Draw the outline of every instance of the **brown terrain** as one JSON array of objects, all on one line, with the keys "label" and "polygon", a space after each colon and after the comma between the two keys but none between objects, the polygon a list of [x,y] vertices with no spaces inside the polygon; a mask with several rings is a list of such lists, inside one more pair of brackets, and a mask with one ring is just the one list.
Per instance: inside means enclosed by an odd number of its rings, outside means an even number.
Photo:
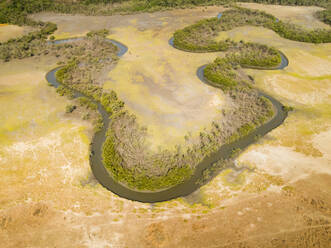
[{"label": "brown terrain", "polygon": [[[135,202],[120,198],[102,187],[91,175],[88,157],[90,136],[92,124],[76,115],[65,114],[65,106],[71,101],[56,94],[54,89],[46,85],[45,74],[57,65],[55,60],[48,57],[16,60],[0,65],[0,247],[9,248],[28,247],[161,248],[280,247],[330,247],[331,241],[331,111],[331,44],[314,45],[285,40],[269,30],[252,27],[242,27],[219,35],[221,36],[264,43],[282,50],[290,60],[290,66],[282,71],[267,71],[247,70],[255,79],[255,86],[267,92],[286,104],[294,107],[285,123],[245,150],[235,161],[237,170],[227,169],[192,195],[166,202],[151,204]],[[182,141],[182,135],[189,131],[194,134],[216,118],[223,105],[223,93],[201,83],[194,75],[197,67],[213,60],[217,54],[190,54],[174,50],[167,43],[173,31],[206,17],[215,16],[222,8],[210,7],[125,16],[95,17],[60,15],[45,13],[34,18],[57,23],[60,29],[55,33],[58,38],[85,34],[89,30],[107,28],[111,31],[110,37],[118,40],[129,46],[129,51],[109,74],[109,78],[103,87],[113,88],[150,131],[151,143],[154,139],[157,146],[170,146]],[[301,16],[308,15],[312,27],[325,27],[312,16],[317,8],[305,7],[285,7],[257,5],[251,7],[264,9],[282,19],[304,25],[306,19]],[[165,123],[164,118],[171,118]]]}]

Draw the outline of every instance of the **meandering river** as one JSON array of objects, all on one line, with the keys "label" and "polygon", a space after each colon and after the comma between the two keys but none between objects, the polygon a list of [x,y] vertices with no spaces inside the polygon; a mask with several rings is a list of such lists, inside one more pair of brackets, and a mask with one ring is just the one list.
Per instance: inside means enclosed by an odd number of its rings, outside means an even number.
[{"label": "meandering river", "polygon": [[[102,116],[103,122],[103,128],[95,134],[91,143],[90,164],[93,173],[98,182],[106,188],[121,197],[131,200],[143,202],[157,202],[169,200],[191,194],[201,186],[200,182],[203,178],[203,172],[221,159],[227,159],[231,156],[234,149],[244,149],[256,141],[256,136],[262,136],[266,134],[283,123],[287,116],[287,112],[283,111],[283,106],[279,101],[263,92],[259,92],[259,94],[269,99],[273,105],[275,114],[269,121],[256,129],[246,136],[231,143],[222,145],[217,151],[206,157],[198,164],[192,176],[185,182],[168,189],[155,192],[143,192],[134,190],[129,188],[115,180],[108,172],[103,164],[102,153],[102,146],[106,139],[106,135],[110,120],[108,114],[104,108],[100,103],[76,90],[73,90],[75,98],[83,96],[90,98],[98,106],[98,110]],[[56,88],[62,84],[57,81],[55,75],[60,68],[56,68],[47,73],[46,78],[48,82],[52,84]],[[118,41],[107,39],[119,48],[117,55],[122,56],[128,51],[127,47]],[[218,87],[207,81],[204,76],[204,69],[206,65],[197,69],[197,75],[201,81],[213,87]],[[281,53],[282,62],[278,67],[272,69],[284,69],[288,64],[288,60],[285,55]],[[50,41],[57,44],[72,42],[83,38],[73,38],[69,39]],[[173,39],[169,39],[169,44],[173,46]]]}]

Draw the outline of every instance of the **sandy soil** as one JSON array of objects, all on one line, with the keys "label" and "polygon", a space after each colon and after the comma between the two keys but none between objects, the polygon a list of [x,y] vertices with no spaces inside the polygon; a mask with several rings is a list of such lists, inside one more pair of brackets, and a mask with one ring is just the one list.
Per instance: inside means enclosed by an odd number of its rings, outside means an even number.
[{"label": "sandy soil", "polygon": [[[144,204],[121,199],[103,188],[92,178],[88,162],[89,123],[64,113],[65,107],[70,101],[57,95],[54,89],[47,86],[44,77],[47,71],[55,66],[55,61],[49,58],[14,61],[0,65],[0,241],[2,247],[92,247],[140,248],[171,247],[196,248],[243,247],[329,247],[330,242],[331,200],[330,184],[331,180],[331,152],[330,148],[331,132],[331,44],[313,45],[290,41],[281,38],[273,32],[258,28],[244,27],[229,32],[223,35],[270,44],[282,50],[289,57],[290,65],[283,71],[268,71],[246,70],[255,78],[256,86],[295,108],[284,124],[244,151],[236,161],[237,170],[225,170],[212,181],[190,196],[162,203]],[[217,10],[211,8],[203,13],[201,9],[145,14],[149,17],[144,31],[139,31],[141,15],[119,17],[111,37],[128,42],[130,51],[110,75],[111,80],[106,85],[121,88],[114,79],[122,80],[129,88],[122,88],[122,97],[128,92],[127,101],[143,103],[139,97],[130,98],[130,87],[147,88],[142,95],[153,102],[153,96],[164,97],[175,93],[163,92],[165,82],[174,85],[165,75],[175,74],[182,80],[175,85],[179,89],[191,82],[187,90],[201,98],[218,94],[205,86],[199,86],[194,76],[194,66],[209,62],[214,55],[195,55],[181,54],[166,48],[167,33],[174,28],[170,23],[176,16],[179,21],[178,28],[191,23],[201,15],[215,14]],[[167,67],[152,56],[146,47],[164,47],[159,56],[165,58],[173,72],[165,72]],[[81,24],[83,19],[77,15],[77,24],[71,22],[69,30],[61,29],[73,35],[86,32],[87,26]],[[136,67],[141,70],[141,80],[134,86],[133,74]],[[161,66],[155,72],[148,67],[142,66],[143,62]],[[160,104],[158,112],[173,105],[169,96],[169,103]],[[47,15],[49,19],[63,19],[65,24],[67,16]],[[173,55],[179,60],[186,58],[182,71]],[[119,69],[126,67],[130,73],[121,77]],[[135,19],[131,27],[123,28],[127,21]],[[269,6],[268,11],[276,11],[277,6]],[[211,106],[209,111],[216,112],[217,106]],[[168,23],[155,21],[165,17]],[[146,52],[142,53],[138,49],[144,47],[144,38]],[[96,27],[101,18],[94,22],[90,21]],[[157,22],[161,31],[156,32]],[[183,106],[182,111],[192,107]],[[197,125],[204,125],[197,120]]]},{"label": "sandy soil", "polygon": [[14,25],[0,24],[0,42],[4,42],[10,39],[19,37],[32,31],[32,28],[30,27],[23,27]]}]

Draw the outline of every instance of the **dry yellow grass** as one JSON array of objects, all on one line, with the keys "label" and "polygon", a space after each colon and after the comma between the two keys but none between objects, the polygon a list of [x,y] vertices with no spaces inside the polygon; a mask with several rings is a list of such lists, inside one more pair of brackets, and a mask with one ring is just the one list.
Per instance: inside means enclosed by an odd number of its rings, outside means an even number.
[{"label": "dry yellow grass", "polygon": [[[237,174],[228,169],[191,196],[157,204],[143,204],[122,199],[101,187],[90,175],[88,151],[90,124],[64,113],[66,104],[71,101],[57,95],[54,89],[47,86],[44,77],[46,72],[55,66],[55,61],[49,58],[15,61],[0,64],[0,241],[3,247],[114,247],[118,248],[175,247],[284,247],[298,247],[327,246],[331,203],[329,198],[331,153],[329,145],[331,139],[330,74],[330,44],[314,45],[288,41],[265,29],[245,27],[224,34],[241,39],[270,44],[282,50],[290,59],[290,66],[283,71],[267,71],[247,70],[248,74],[255,76],[256,86],[295,108],[284,124],[269,134],[257,144],[251,146],[236,161],[237,166],[255,167],[255,171],[244,170]],[[111,29],[111,37],[129,45],[129,51],[109,75],[110,79],[104,87],[110,88],[114,87],[138,115],[142,123],[154,123],[155,127],[149,126],[156,138],[155,143],[171,142],[162,137],[175,132],[174,137],[180,137],[180,127],[173,127],[177,120],[184,128],[190,129],[181,115],[193,108],[188,102],[208,104],[208,100],[215,101],[222,108],[222,94],[201,84],[195,77],[195,69],[200,65],[211,61],[215,54],[188,54],[168,48],[168,38],[174,29],[188,25],[201,18],[215,15],[219,9],[213,8],[186,10],[118,17],[85,17],[79,16],[41,15],[42,19],[60,23],[58,35],[76,36],[89,30],[105,27]],[[208,105],[208,109],[203,105],[196,108],[207,120],[196,119],[189,115],[193,128],[199,129],[216,114],[216,106]],[[164,123],[145,110],[134,110],[135,102],[151,111],[167,119],[169,114],[180,113],[178,118]],[[269,6],[268,11],[276,11],[277,7]],[[169,88],[170,93],[162,91]]]},{"label": "dry yellow grass", "polygon": [[22,27],[14,25],[2,24],[0,24],[0,42],[3,42],[8,40],[12,38],[16,38],[25,34],[31,31],[33,29],[30,27]]},{"label": "dry yellow grass", "polygon": [[[202,84],[195,74],[198,67],[211,61],[215,58],[217,54],[193,54],[180,51],[171,47],[168,42],[175,30],[202,18],[214,16],[223,8],[208,8],[206,11],[202,9],[190,10],[179,10],[168,12],[130,16],[97,17],[71,16],[50,16],[46,14],[38,15],[43,20],[52,21],[58,23],[58,30],[55,34],[57,38],[68,37],[70,33],[75,37],[94,29],[101,28],[108,28],[112,34],[108,37],[117,40],[129,46],[129,51],[120,60],[118,64],[109,74],[109,81],[105,83],[105,89],[114,89],[125,102],[129,110],[136,114],[141,125],[147,126],[149,135],[148,139],[151,149],[173,148],[177,145],[185,142],[184,137],[189,131],[194,135],[210,124],[213,119],[217,117],[224,104],[224,97],[221,91]],[[176,22],[170,21],[176,18]]]}]

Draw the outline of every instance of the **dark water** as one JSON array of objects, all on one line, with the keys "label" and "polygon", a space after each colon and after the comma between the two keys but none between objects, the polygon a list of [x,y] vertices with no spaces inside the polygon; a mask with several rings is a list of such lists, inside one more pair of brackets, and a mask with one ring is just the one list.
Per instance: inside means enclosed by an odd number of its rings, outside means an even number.
[{"label": "dark water", "polygon": [[[98,106],[98,110],[101,114],[103,118],[103,128],[98,132],[94,136],[91,144],[90,163],[92,171],[99,183],[109,190],[121,197],[131,200],[150,203],[164,201],[179,197],[186,196],[197,190],[202,185],[199,183],[203,177],[203,172],[219,160],[229,158],[231,155],[233,150],[239,148],[244,149],[256,141],[256,136],[262,136],[266,134],[283,123],[288,114],[282,110],[282,103],[260,91],[260,95],[263,95],[271,101],[275,109],[275,116],[268,122],[256,129],[248,135],[232,143],[223,145],[215,152],[210,155],[205,157],[197,166],[192,177],[183,183],[162,191],[156,192],[139,192],[126,187],[112,178],[104,167],[102,157],[102,146],[106,138],[106,134],[109,123],[109,116],[101,104],[94,101]],[[56,68],[49,72],[46,76],[47,81],[51,83],[54,87],[58,87],[61,84],[56,80],[55,75],[56,71],[61,68]],[[201,66],[197,71],[197,75],[201,80],[203,82],[215,87],[205,80],[203,73],[205,66]],[[119,54],[123,55],[127,50],[126,46],[120,46],[121,43],[117,42],[115,44],[120,48],[121,52]],[[85,95],[77,91],[74,91],[76,97]],[[289,62],[283,63],[284,65]]]},{"label": "dark water", "polygon": [[109,42],[110,42],[119,48],[119,50],[117,54],[117,56],[121,57],[122,56],[128,51],[128,47],[121,43],[115,40],[111,39],[105,39]]},{"label": "dark water", "polygon": [[170,46],[171,45],[173,48],[174,46],[174,37],[171,37],[168,42]]},{"label": "dark water", "polygon": [[281,63],[278,68],[274,68],[277,70],[278,69],[283,69],[289,65],[289,61],[287,57],[283,53],[279,51],[281,58]]}]

